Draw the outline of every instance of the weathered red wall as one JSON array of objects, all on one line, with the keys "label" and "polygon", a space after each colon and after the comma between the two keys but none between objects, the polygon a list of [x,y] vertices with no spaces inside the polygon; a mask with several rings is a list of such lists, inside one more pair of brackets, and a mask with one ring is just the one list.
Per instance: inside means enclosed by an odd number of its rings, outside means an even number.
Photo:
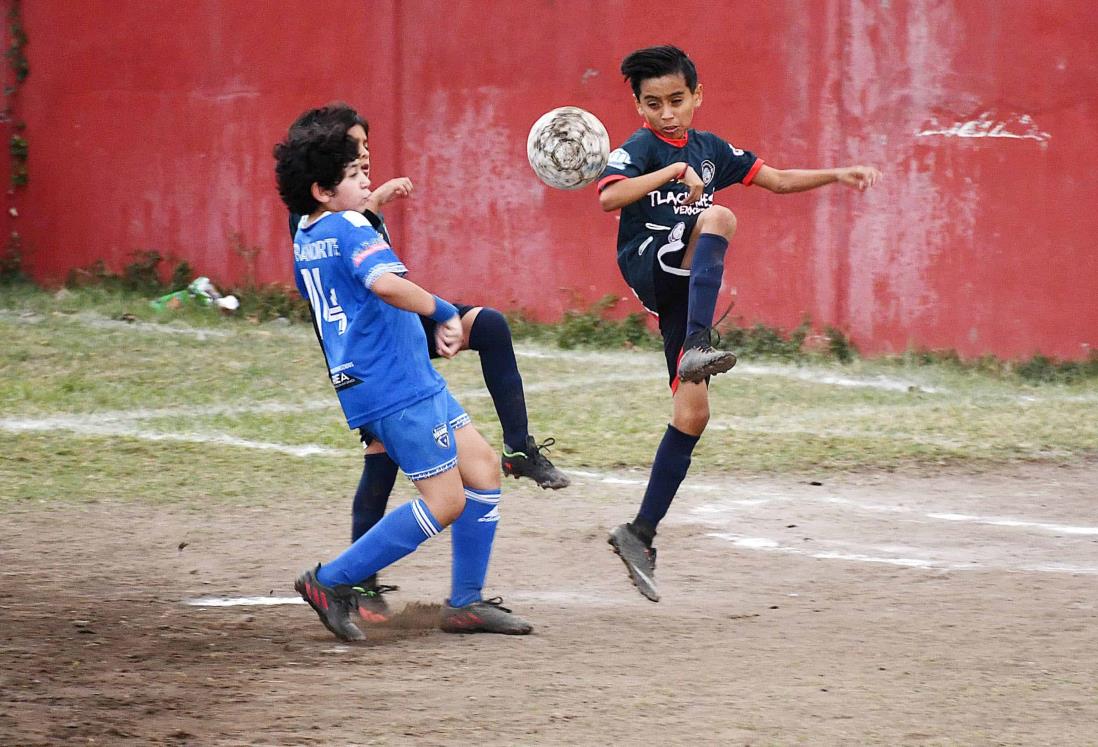
[{"label": "weathered red wall", "polygon": [[294,1],[38,0],[23,3],[31,71],[18,104],[30,141],[30,186],[15,197],[21,215],[12,221],[34,251],[26,259],[36,278],[49,281],[101,257],[117,270],[135,250],[152,249],[183,259],[227,286],[249,271],[229,240],[232,233],[263,249],[255,280],[289,282],[285,213],[274,192],[270,148],[301,109],[340,97],[360,107],[371,119],[375,177],[409,175],[416,184],[415,198],[387,209],[399,251],[423,284],[454,299],[525,309],[546,320],[610,292],[628,294],[614,263],[615,216],[600,212],[594,191],[557,192],[539,184],[525,162],[527,128],[545,110],[568,103],[592,110],[620,143],[639,122],[617,67],[624,54],[640,46],[673,41],[689,51],[699,66],[706,99],[695,126],[717,132],[780,168],[872,163],[886,172],[880,187],[862,196],[837,186],[806,194],[779,197],[755,188],[726,190],[720,197],[741,219],[726,275],[726,294],[737,293],[734,316],[790,329],[805,317],[845,329],[864,352],[897,352],[913,347],[954,348],[964,355],[1084,357],[1098,340],[1098,56],[1098,15],[1091,0],[772,0],[768,2],[688,3],[555,0],[456,2],[332,0]]}]

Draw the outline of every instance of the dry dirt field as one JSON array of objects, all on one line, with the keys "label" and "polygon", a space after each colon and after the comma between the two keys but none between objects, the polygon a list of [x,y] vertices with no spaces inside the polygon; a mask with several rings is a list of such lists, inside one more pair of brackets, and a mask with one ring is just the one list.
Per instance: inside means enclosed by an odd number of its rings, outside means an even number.
[{"label": "dry dirt field", "polygon": [[349,522],[349,499],[304,494],[292,505],[246,508],[194,505],[8,503],[0,522],[0,744],[354,745],[359,744],[1098,744],[1098,461],[1067,466],[1018,466],[993,474],[950,474],[918,477],[877,474],[787,478],[689,478],[658,538],[662,601],[655,605],[638,596],[605,541],[607,530],[632,516],[646,476],[641,472],[581,473],[571,489],[551,494],[508,481],[489,590],[537,625],[529,637],[451,636],[433,629],[433,611],[446,592],[450,541],[441,536],[383,576],[402,588],[391,597],[402,623],[357,646],[338,643],[305,605],[293,603],[292,579],[301,569],[342,549]]}]

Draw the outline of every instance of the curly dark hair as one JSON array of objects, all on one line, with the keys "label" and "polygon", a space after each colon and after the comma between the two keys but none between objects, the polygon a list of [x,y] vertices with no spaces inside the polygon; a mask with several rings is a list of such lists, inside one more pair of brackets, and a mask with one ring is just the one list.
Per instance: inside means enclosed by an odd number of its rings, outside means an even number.
[{"label": "curly dark hair", "polygon": [[683,50],[671,45],[663,45],[636,50],[624,58],[621,65],[621,73],[630,84],[635,96],[639,99],[641,83],[645,80],[681,73],[685,80],[688,89],[692,92],[696,91],[698,81],[696,66]]},{"label": "curly dark hair", "polygon": [[367,136],[369,135],[369,125],[367,120],[359,115],[357,111],[348,104],[341,101],[333,101],[321,107],[308,110],[298,117],[290,127],[291,131],[316,125],[327,126],[341,125],[345,131],[356,125],[362,126]]},{"label": "curly dark hair", "polygon": [[307,215],[313,212],[319,204],[312,195],[311,190],[314,183],[323,189],[332,190],[342,181],[346,167],[358,160],[358,144],[346,134],[347,128],[338,123],[326,123],[316,122],[291,129],[284,140],[274,147],[273,155],[276,160],[275,171],[279,194],[283,202],[292,213]]}]

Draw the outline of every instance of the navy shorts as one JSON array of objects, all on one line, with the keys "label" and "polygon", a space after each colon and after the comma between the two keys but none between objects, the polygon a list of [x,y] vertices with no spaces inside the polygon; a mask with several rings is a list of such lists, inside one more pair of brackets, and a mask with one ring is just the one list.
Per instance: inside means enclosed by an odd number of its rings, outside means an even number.
[{"label": "navy shorts", "polygon": [[469,424],[470,418],[448,390],[444,389],[431,397],[415,403],[395,413],[368,423],[359,430],[365,445],[376,439],[384,445],[390,457],[411,480],[420,480],[440,474],[455,467],[457,463],[457,452],[454,431]]},{"label": "navy shorts", "polygon": [[676,387],[678,365],[686,335],[690,270],[681,268],[686,246],[699,216],[684,216],[682,220],[668,227],[651,225],[619,252],[618,261],[623,276],[646,309],[658,316],[670,384],[674,391]]}]

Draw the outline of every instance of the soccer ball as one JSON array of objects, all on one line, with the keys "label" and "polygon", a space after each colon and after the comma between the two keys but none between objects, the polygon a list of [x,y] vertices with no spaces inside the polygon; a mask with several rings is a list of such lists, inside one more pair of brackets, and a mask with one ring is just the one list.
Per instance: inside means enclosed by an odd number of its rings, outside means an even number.
[{"label": "soccer ball", "polygon": [[540,180],[549,186],[561,189],[578,189],[595,181],[602,173],[607,163],[610,146],[609,136],[604,126],[594,115],[578,107],[566,106],[547,112],[534,123],[528,136],[527,149],[529,163]]}]

